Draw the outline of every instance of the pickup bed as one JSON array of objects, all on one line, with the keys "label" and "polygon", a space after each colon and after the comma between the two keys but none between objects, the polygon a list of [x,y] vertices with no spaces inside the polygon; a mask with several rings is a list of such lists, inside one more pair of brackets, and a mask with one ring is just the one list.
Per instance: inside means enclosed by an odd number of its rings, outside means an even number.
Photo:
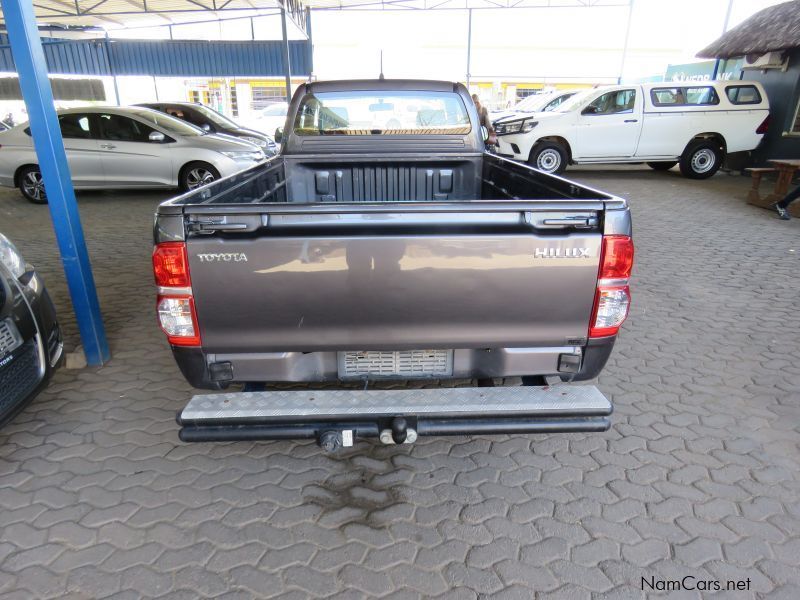
[{"label": "pickup bed", "polygon": [[[329,447],[371,435],[391,444],[425,434],[603,430],[609,426],[610,403],[594,388],[574,386],[545,387],[546,377],[575,382],[595,377],[605,364],[629,305],[628,281],[633,257],[630,214],[625,201],[485,152],[478,115],[464,86],[448,82],[378,80],[302,84],[290,104],[281,154],[257,166],[161,204],[156,215],[154,261],[160,322],[184,377],[195,387],[218,391],[234,383],[247,383],[246,392],[196,396],[179,415],[184,440],[261,439],[316,437]],[[486,379],[521,375],[528,388],[470,388],[461,391],[409,390],[398,392],[339,390],[263,392],[260,384],[279,382],[327,382],[463,378]]]}]

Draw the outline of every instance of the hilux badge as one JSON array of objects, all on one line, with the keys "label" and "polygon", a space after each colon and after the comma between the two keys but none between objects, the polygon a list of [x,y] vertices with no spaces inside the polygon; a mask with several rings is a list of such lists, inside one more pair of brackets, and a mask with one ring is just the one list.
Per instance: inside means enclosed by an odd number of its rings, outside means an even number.
[{"label": "hilux badge", "polygon": [[535,248],[535,258],[590,258],[590,248],[551,248]]}]

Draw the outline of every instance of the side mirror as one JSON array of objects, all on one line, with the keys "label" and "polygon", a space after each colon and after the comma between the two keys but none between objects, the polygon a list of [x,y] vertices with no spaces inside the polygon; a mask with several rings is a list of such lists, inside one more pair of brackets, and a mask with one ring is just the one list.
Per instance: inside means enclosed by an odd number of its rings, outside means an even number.
[{"label": "side mirror", "polygon": [[488,140],[489,136],[488,130],[485,126],[481,126],[481,128],[482,138],[485,143]]},{"label": "side mirror", "polygon": [[161,143],[165,141],[166,137],[162,132],[156,131],[151,131],[148,137],[150,142]]},{"label": "side mirror", "polygon": [[275,142],[279,144],[283,142],[282,141],[284,131],[282,127],[278,127],[275,131],[274,138]]},{"label": "side mirror", "polygon": [[207,132],[211,132],[211,126],[207,123],[205,123],[201,125],[201,129],[202,129]]}]

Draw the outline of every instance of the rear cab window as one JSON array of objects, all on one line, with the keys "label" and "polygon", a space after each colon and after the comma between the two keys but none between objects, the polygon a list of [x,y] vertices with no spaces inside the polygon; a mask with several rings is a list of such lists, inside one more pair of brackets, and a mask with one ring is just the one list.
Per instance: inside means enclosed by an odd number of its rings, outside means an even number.
[{"label": "rear cab window", "polygon": [[713,86],[677,86],[675,87],[653,88],[650,93],[651,101],[654,106],[661,107],[694,106],[705,106],[716,105],[720,102],[719,97]]},{"label": "rear cab window", "polygon": [[304,97],[297,113],[294,125],[294,134],[302,136],[335,135],[426,135],[467,134],[471,132],[471,124],[467,110],[461,96],[451,92],[415,91],[343,91],[313,93]]},{"label": "rear cab window", "polygon": [[763,101],[761,95],[756,87],[752,85],[732,85],[725,88],[727,97],[731,103],[736,105],[759,104]]}]

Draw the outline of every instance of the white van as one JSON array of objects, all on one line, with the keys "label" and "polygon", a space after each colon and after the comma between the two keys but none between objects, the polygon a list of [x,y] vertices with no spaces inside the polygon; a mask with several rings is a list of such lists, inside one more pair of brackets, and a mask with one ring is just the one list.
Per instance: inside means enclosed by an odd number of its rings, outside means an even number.
[{"label": "white van", "polygon": [[765,91],[759,83],[743,81],[714,81],[716,82],[656,83],[611,86],[580,92],[551,111],[505,118],[494,124],[498,137],[498,154],[527,162],[535,168],[550,173],[561,173],[570,164],[611,163],[645,163],[657,170],[666,170],[679,163],[682,175],[690,178],[703,179],[711,176],[719,169],[727,153],[754,150],[768,127],[769,105]]}]

